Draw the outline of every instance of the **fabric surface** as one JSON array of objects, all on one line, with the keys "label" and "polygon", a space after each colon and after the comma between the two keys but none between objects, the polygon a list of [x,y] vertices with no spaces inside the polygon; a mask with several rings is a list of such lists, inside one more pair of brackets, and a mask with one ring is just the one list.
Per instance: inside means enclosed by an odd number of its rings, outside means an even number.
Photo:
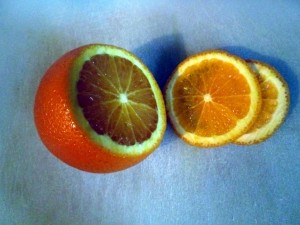
[{"label": "fabric surface", "polygon": [[[0,225],[21,224],[75,224],[81,225],[102,224],[106,225],[195,224],[231,225],[238,224],[300,224],[300,123],[299,88],[300,66],[300,1],[268,0],[256,1],[203,1],[116,1],[70,1],[11,1],[5,0],[0,2],[0,97],[1,101],[0,120]],[[104,43],[116,45],[130,50],[140,57],[153,73],[162,89],[177,64],[187,56],[208,49],[224,49],[245,58],[261,60],[274,66],[288,82],[291,94],[291,107],[285,122],[271,138],[260,144],[247,147],[232,145],[209,149],[201,149],[187,145],[177,137],[169,125],[160,147],[149,157],[138,165],[127,170],[111,174],[93,174],[79,171],[64,164],[48,152],[38,137],[33,120],[33,105],[36,89],[45,70],[61,55],[74,48],[88,43]]]}]

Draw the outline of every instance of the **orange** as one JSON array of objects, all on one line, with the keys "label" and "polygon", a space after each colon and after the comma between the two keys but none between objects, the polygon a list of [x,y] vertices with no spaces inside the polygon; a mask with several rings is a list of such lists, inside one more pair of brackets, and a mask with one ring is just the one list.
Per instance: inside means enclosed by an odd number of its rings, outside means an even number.
[{"label": "orange", "polygon": [[224,51],[214,50],[210,50],[189,57],[178,65],[167,84],[165,92],[166,105],[170,121],[177,135],[189,144],[202,147],[220,146],[233,141],[247,131],[254,122],[260,110],[261,104],[261,94],[258,81],[246,62],[240,58]]},{"label": "orange", "polygon": [[235,141],[235,143],[242,144],[254,144],[259,143],[263,141],[272,136],[272,135],[279,127],[283,122],[287,114],[289,106],[289,90],[287,84],[283,78],[276,69],[265,63],[259,61],[253,60],[249,60],[248,63],[258,78],[262,93],[262,107],[260,112],[256,121],[253,125],[250,130],[249,130]]},{"label": "orange", "polygon": [[67,53],[60,58],[47,70],[40,83],[36,95],[34,109],[34,116],[36,127],[42,141],[49,150],[58,158],[69,165],[84,171],[104,173],[122,170],[139,163],[158,147],[163,137],[166,127],[166,121],[165,108],[161,92],[153,76],[144,64],[133,54],[123,49],[108,45],[94,44],[80,47]]}]

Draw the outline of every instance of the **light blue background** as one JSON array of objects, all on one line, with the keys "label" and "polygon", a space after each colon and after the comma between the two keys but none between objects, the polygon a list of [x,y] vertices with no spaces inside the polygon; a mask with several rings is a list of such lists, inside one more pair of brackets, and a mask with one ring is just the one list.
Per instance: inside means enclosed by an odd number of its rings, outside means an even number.
[{"label": "light blue background", "polygon": [[[0,5],[0,101],[0,225],[23,224],[73,224],[83,225],[100,224],[109,225],[188,224],[241,225],[256,224],[300,224],[300,122],[299,115],[300,39],[300,0],[224,1],[157,1],[70,1],[10,1],[1,0]],[[60,162],[47,151],[39,139],[34,125],[32,112],[35,93],[40,79],[51,63],[67,51],[87,43],[106,43],[120,46],[136,53],[155,75],[161,87],[177,64],[188,55],[211,48],[225,49],[242,57],[262,60],[276,67],[289,84],[291,95],[291,107],[286,120],[273,137],[261,144],[247,147],[232,145],[207,150],[189,146],[176,137],[172,129],[168,127],[162,144],[153,154],[140,164],[124,171],[112,174],[92,174],[76,170]]]}]

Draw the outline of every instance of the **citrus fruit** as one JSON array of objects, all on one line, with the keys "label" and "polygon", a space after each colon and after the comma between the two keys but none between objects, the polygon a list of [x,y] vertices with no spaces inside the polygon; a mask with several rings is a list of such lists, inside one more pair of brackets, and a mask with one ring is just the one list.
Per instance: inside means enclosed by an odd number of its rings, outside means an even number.
[{"label": "citrus fruit", "polygon": [[261,103],[261,94],[259,85],[255,76],[244,60],[227,52],[218,50],[209,50],[189,57],[181,63],[177,67],[166,85],[165,94],[168,116],[173,127],[177,135],[189,144],[202,147],[207,147],[220,146],[233,141],[244,133],[254,122],[260,109]]},{"label": "citrus fruit", "polygon": [[259,83],[261,88],[262,96],[262,105],[261,110],[256,121],[250,129],[244,134],[235,141],[236,143],[241,144],[252,144],[259,143],[265,140],[273,134],[277,130],[284,120],[287,114],[289,106],[289,90],[287,85],[282,76],[278,73],[276,69],[265,63],[259,61],[253,60],[249,60],[248,63],[259,79]]},{"label": "citrus fruit", "polygon": [[36,127],[41,139],[45,145],[57,158],[74,167],[86,171],[104,173],[122,170],[134,165],[143,160],[158,147],[163,137],[166,127],[166,114],[162,94],[156,81],[145,65],[133,54],[123,49],[109,45],[93,44],[80,47],[67,53],[60,58],[47,70],[40,83],[36,95],[34,109],[34,116]]}]

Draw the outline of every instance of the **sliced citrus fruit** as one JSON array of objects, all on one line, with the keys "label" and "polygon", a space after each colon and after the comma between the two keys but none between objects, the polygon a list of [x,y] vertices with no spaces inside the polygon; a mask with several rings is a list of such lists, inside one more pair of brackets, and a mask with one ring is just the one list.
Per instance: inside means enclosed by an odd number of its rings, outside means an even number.
[{"label": "sliced citrus fruit", "polygon": [[192,145],[205,147],[220,146],[231,142],[243,134],[254,122],[260,109],[261,103],[261,95],[259,85],[257,79],[244,60],[241,59],[224,51],[215,50],[207,51],[191,56],[178,65],[167,84],[165,93],[168,115],[171,123],[178,136],[188,143]]},{"label": "sliced citrus fruit", "polygon": [[235,142],[239,144],[252,144],[259,143],[265,140],[273,134],[277,130],[284,120],[287,114],[289,106],[289,92],[288,85],[276,69],[265,63],[259,61],[253,60],[249,60],[248,63],[259,79],[259,83],[261,88],[262,96],[262,105],[261,110],[256,121],[250,129],[245,134],[238,138]]},{"label": "sliced citrus fruit", "polygon": [[95,44],[80,47],[67,53],[55,62],[47,71],[40,83],[36,96],[34,110],[35,123],[39,134],[46,147],[57,157],[66,163],[79,169],[92,172],[112,172],[122,170],[134,165],[146,158],[160,143],[166,128],[166,121],[165,108],[162,95],[157,82],[144,64],[133,54],[123,49],[107,45]]}]

